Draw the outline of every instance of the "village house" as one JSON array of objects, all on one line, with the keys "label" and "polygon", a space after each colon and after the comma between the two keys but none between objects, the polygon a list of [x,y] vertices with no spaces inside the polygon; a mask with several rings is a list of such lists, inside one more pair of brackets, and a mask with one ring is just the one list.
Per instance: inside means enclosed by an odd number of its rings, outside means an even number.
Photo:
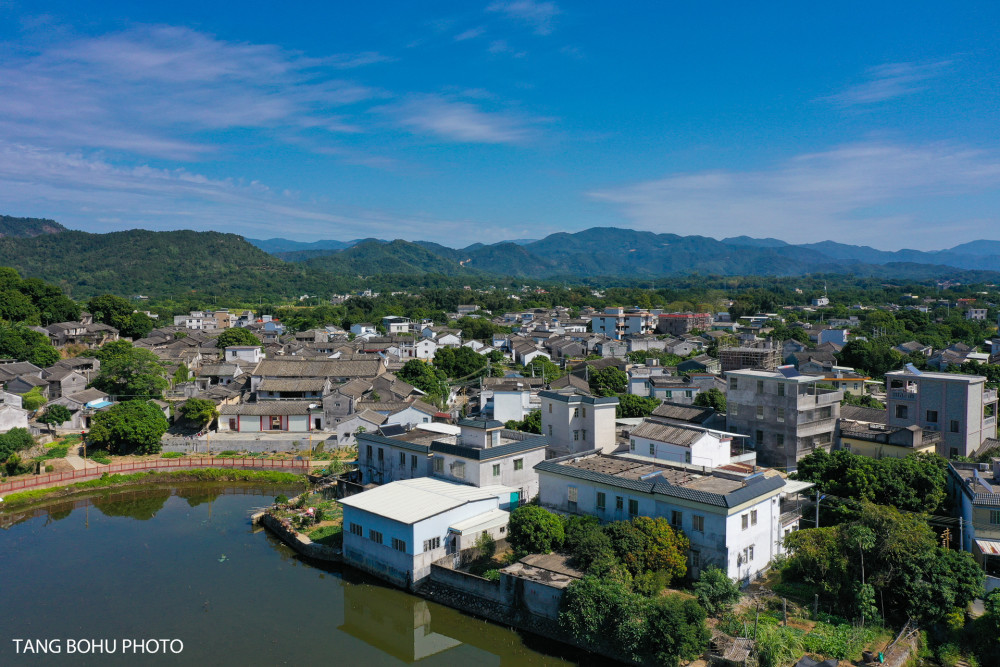
[{"label": "village house", "polygon": [[343,499],[344,559],[348,564],[402,587],[413,588],[429,578],[431,563],[449,554],[454,554],[472,545],[483,532],[497,539],[504,539],[512,503],[511,490],[504,486],[475,487],[432,478],[420,478],[397,481]]},{"label": "village house", "polygon": [[592,452],[580,453],[544,461],[536,465],[540,486],[539,504],[560,513],[596,516],[601,522],[628,520],[641,516],[667,519],[690,540],[689,573],[695,579],[706,566],[715,565],[724,570],[730,578],[746,584],[762,575],[775,557],[783,553],[782,542],[786,535],[797,529],[801,514],[791,496],[813,485],[803,482],[789,483],[773,471],[755,471],[754,466],[732,465],[711,469],[681,464],[669,464],[620,456],[610,456]]},{"label": "village house", "polygon": [[28,411],[22,408],[22,400],[21,396],[0,390],[0,433],[5,433],[14,428],[28,428]]},{"label": "village house", "polygon": [[548,436],[550,448],[557,454],[563,454],[596,449],[612,452],[616,446],[615,412],[619,402],[617,397],[596,397],[578,389],[569,388],[556,391],[540,391],[542,434]]}]

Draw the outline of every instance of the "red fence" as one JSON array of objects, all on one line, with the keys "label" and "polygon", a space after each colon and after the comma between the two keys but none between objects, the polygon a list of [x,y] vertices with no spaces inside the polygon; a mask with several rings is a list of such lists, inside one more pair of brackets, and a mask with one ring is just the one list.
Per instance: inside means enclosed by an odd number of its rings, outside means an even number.
[{"label": "red fence", "polygon": [[310,462],[305,460],[292,460],[253,458],[209,457],[183,457],[171,459],[162,459],[105,465],[86,469],[36,475],[28,475],[0,484],[0,494],[36,488],[67,485],[76,482],[99,478],[104,474],[130,473],[169,469],[214,468],[228,468],[274,470],[306,473],[310,468]]}]

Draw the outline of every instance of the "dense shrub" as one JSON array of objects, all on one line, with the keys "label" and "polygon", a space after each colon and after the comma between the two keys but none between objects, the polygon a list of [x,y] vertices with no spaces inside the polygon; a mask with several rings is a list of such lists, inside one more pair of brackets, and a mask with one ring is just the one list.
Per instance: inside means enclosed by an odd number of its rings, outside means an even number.
[{"label": "dense shrub", "polygon": [[704,607],[707,613],[714,616],[726,611],[739,600],[740,594],[739,588],[733,580],[729,578],[726,572],[715,566],[710,566],[701,571],[698,579],[694,584],[694,589],[700,604]]},{"label": "dense shrub", "polygon": [[536,505],[524,505],[513,511],[510,516],[508,532],[508,540],[516,551],[527,553],[548,553],[562,546],[565,534],[562,522],[558,516]]}]

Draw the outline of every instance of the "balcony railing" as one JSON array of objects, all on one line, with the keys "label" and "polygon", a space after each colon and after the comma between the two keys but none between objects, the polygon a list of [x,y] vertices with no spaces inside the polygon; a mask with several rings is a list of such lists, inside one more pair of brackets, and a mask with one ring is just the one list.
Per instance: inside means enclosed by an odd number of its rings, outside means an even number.
[{"label": "balcony railing", "polygon": [[918,396],[918,393],[905,390],[897,389],[891,389],[889,393],[890,398],[896,399],[909,400],[916,400]]}]

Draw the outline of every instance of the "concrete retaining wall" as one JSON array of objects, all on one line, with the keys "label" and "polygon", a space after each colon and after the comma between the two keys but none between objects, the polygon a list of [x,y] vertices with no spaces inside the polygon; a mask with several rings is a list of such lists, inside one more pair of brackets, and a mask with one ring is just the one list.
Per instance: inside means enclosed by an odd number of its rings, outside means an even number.
[{"label": "concrete retaining wall", "polygon": [[430,577],[431,581],[503,606],[510,607],[514,604],[513,596],[503,589],[499,581],[494,582],[479,576],[453,569],[448,562],[453,557],[449,556],[432,564]]}]

